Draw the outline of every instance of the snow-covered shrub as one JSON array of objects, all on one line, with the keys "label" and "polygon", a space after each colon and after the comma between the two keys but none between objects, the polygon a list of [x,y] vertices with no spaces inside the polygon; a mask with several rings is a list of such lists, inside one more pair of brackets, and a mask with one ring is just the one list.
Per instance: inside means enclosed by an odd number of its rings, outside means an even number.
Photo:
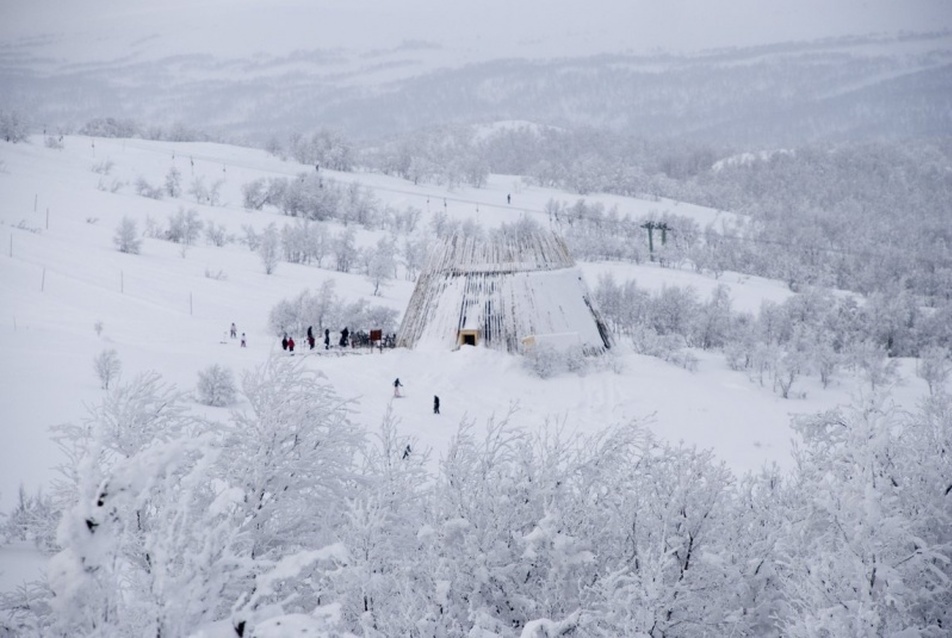
[{"label": "snow-covered shrub", "polygon": [[103,177],[99,177],[96,188],[97,190],[105,192],[116,193],[125,186],[125,183],[118,179],[113,179],[108,184]]},{"label": "snow-covered shrub", "polygon": [[561,348],[551,344],[542,343],[527,349],[524,356],[524,366],[540,378],[549,378],[564,372],[571,372],[579,374],[585,371],[587,367],[587,361],[580,347]]},{"label": "snow-covered shrub", "polygon": [[217,247],[223,247],[233,239],[227,232],[227,227],[223,224],[216,224],[213,222],[209,222],[205,228],[205,236],[208,243]]},{"label": "snow-covered shrub", "polygon": [[211,269],[206,267],[205,272],[205,277],[211,279],[219,281],[224,281],[228,279],[227,275],[224,271],[220,269],[216,272],[212,271]]},{"label": "snow-covered shrub", "polygon": [[633,330],[630,338],[633,349],[640,354],[656,357],[690,371],[696,371],[698,362],[696,355],[685,349],[685,338],[676,334],[659,334],[653,329],[649,327],[638,327]]},{"label": "snow-covered shrub", "polygon": [[121,363],[115,349],[107,349],[100,353],[94,360],[94,368],[101,383],[102,389],[108,389],[110,382],[119,375],[121,368]]},{"label": "snow-covered shrub", "polygon": [[93,172],[102,175],[109,175],[111,172],[115,165],[113,161],[107,158],[93,165],[91,169]]},{"label": "snow-covered shrub", "polygon": [[33,542],[39,549],[50,550],[56,548],[56,530],[60,513],[57,509],[51,497],[38,490],[34,496],[27,495],[25,488],[21,485],[19,491],[17,504],[0,527],[0,544],[16,540]]},{"label": "snow-covered shrub", "polygon": [[113,240],[119,251],[124,253],[135,254],[139,254],[141,247],[141,240],[139,239],[135,220],[128,216],[124,216],[116,230]]},{"label": "snow-covered shrub", "polygon": [[237,389],[234,376],[231,370],[220,365],[215,364],[198,373],[197,400],[204,405],[223,407],[234,403]]},{"label": "snow-covered shrub", "polygon": [[165,193],[164,187],[159,186],[152,186],[145,178],[140,176],[136,180],[135,185],[136,193],[141,196],[157,200],[162,199]]},{"label": "snow-covered shrub", "polygon": [[724,349],[724,353],[725,359],[729,368],[734,371],[742,371],[748,368],[750,364],[750,352],[748,347],[743,343],[735,341],[727,344]]}]

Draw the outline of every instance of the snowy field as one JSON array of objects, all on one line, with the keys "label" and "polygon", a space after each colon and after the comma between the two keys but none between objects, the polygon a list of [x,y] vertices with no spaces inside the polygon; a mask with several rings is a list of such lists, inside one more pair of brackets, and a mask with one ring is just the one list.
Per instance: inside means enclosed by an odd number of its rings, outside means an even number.
[{"label": "snowy field", "polygon": [[[121,380],[154,370],[183,390],[194,391],[198,372],[217,362],[240,375],[273,357],[288,356],[268,328],[268,315],[276,303],[335,278],[337,294],[346,300],[365,299],[403,312],[413,288],[412,281],[392,280],[379,297],[372,297],[373,284],[365,277],[281,262],[273,275],[266,275],[259,256],[236,242],[217,248],[202,241],[183,252],[181,245],[146,238],[139,255],[121,254],[112,241],[122,216],[133,216],[142,232],[147,215],[162,223],[181,208],[196,210],[203,222],[221,224],[240,236],[242,227],[294,222],[272,211],[248,211],[242,208],[241,186],[258,177],[292,176],[314,168],[282,161],[258,150],[218,145],[65,137],[63,149],[47,148],[39,136],[24,144],[0,144],[0,441],[0,512],[11,510],[21,484],[31,493],[50,484],[61,457],[49,434],[50,425],[82,421],[88,408],[104,396],[92,360],[105,349],[115,348],[122,363]],[[449,351],[390,350],[372,354],[303,352],[304,335],[295,335],[300,357],[327,376],[339,395],[352,399],[353,419],[372,432],[391,408],[403,432],[413,436],[437,463],[461,420],[483,424],[514,409],[513,422],[530,429],[559,424],[567,431],[594,432],[613,424],[640,419],[661,438],[711,449],[737,474],[769,464],[792,466],[790,417],[847,403],[861,382],[843,376],[825,391],[814,378],[797,383],[803,398],[787,400],[727,367],[721,355],[698,352],[699,367],[693,372],[619,348],[619,369],[540,379],[525,371],[520,358],[478,348]],[[400,210],[415,205],[426,219],[439,211],[492,226],[528,213],[547,223],[543,208],[551,197],[573,203],[577,195],[525,186],[516,176],[492,176],[487,188],[446,190],[379,175],[327,173],[332,179],[357,182],[372,189],[380,202]],[[782,283],[727,272],[718,279],[686,270],[617,263],[580,263],[591,289],[600,273],[611,272],[617,281],[636,279],[640,287],[694,286],[703,300],[719,283],[730,287],[734,309],[756,312],[763,300],[781,301],[791,294]],[[184,186],[202,175],[208,185],[221,178],[221,206],[198,205],[187,195],[155,201],[134,194],[138,177],[159,185],[173,165],[181,172]],[[598,195],[587,197],[635,216],[652,211],[690,215],[704,225],[724,213],[667,201],[653,202]],[[32,563],[25,547],[0,549],[0,589],[7,589],[29,576]],[[928,391],[906,360],[892,397],[901,405],[911,405]],[[247,349],[225,335],[232,321],[247,335]],[[227,413],[195,403],[196,412],[213,419]],[[360,231],[357,242],[369,246],[383,234]],[[405,398],[392,399],[393,378],[403,381]],[[441,415],[431,414],[434,394],[442,399]]]}]

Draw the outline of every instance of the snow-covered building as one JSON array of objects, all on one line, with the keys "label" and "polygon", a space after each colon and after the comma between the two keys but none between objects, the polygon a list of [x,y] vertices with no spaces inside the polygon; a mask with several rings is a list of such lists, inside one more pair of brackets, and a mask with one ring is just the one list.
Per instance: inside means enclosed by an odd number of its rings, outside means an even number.
[{"label": "snow-covered building", "polygon": [[415,287],[398,333],[397,345],[410,348],[423,346],[446,349],[467,345],[478,345],[518,354],[543,343],[556,348],[579,347],[587,354],[599,354],[611,347],[611,337],[594,304],[590,293],[563,240],[555,234],[539,228],[517,232],[496,232],[490,239],[450,236],[431,256]]}]

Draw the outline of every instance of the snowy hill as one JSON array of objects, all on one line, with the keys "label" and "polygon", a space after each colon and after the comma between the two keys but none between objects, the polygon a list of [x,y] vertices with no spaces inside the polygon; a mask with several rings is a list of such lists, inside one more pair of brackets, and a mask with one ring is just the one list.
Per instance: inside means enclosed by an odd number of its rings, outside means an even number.
[{"label": "snowy hill", "polygon": [[[104,396],[92,362],[105,349],[115,349],[122,364],[121,381],[151,370],[183,390],[194,390],[198,372],[217,362],[239,375],[275,357],[288,357],[267,324],[270,311],[278,302],[334,279],[336,293],[346,300],[363,299],[404,312],[414,284],[402,278],[390,282],[380,297],[372,297],[373,286],[367,277],[283,262],[268,276],[258,255],[236,242],[218,248],[200,239],[193,247],[145,237],[139,255],[119,253],[112,239],[124,215],[135,219],[141,233],[150,217],[162,223],[182,209],[194,209],[203,222],[221,225],[237,236],[245,225],[260,231],[274,221],[280,226],[294,221],[275,212],[244,210],[241,186],[259,177],[293,176],[314,168],[281,161],[258,150],[230,146],[65,137],[60,148],[49,148],[38,136],[23,145],[0,144],[0,310],[1,387],[0,418],[0,512],[11,509],[21,483],[31,492],[48,486],[62,457],[50,437],[50,425],[79,421]],[[391,409],[401,431],[411,436],[438,461],[460,422],[467,420],[481,425],[514,409],[513,422],[529,430],[560,422],[567,431],[597,432],[612,424],[643,419],[660,438],[710,448],[737,474],[769,464],[792,465],[790,415],[818,411],[846,402],[859,384],[846,377],[827,390],[808,380],[802,388],[806,398],[785,400],[727,367],[721,356],[702,352],[695,373],[618,347],[613,365],[581,375],[565,374],[543,380],[526,371],[519,357],[478,348],[350,354],[303,351],[304,335],[296,335],[300,358],[327,377],[340,396],[353,400],[353,420],[372,432]],[[526,213],[545,223],[544,204],[552,198],[574,201],[577,196],[526,186],[513,176],[492,176],[487,188],[447,190],[379,175],[326,173],[328,179],[361,183],[383,203],[398,208],[417,206],[427,222],[436,212],[493,226]],[[590,287],[605,271],[649,288],[692,285],[704,296],[720,283],[729,286],[735,308],[755,312],[763,300],[781,301],[792,294],[780,283],[725,272],[720,278],[651,264],[581,263]],[[159,185],[174,166],[186,182],[220,183],[219,205],[197,204],[189,194],[156,200],[134,194],[137,179]],[[695,206],[594,195],[587,199],[618,205],[622,213],[672,210],[707,224],[723,213]],[[906,362],[902,383],[894,389],[897,402],[910,404],[927,391]],[[383,231],[358,231],[358,245],[373,245]],[[232,321],[247,338],[247,349],[225,334]],[[405,384],[405,397],[394,401],[390,387],[395,376]],[[194,404],[196,412],[213,419],[228,411]],[[432,396],[442,398],[441,415],[431,414]]]}]

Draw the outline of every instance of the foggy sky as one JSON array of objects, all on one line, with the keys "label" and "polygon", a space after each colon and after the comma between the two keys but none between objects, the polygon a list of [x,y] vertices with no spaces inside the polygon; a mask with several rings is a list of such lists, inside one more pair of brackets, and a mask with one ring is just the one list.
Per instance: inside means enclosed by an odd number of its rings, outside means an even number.
[{"label": "foggy sky", "polygon": [[71,62],[111,59],[126,56],[152,57],[185,53],[210,53],[214,55],[244,57],[257,53],[284,55],[292,51],[342,48],[365,51],[393,48],[407,41],[437,44],[458,61],[476,61],[501,57],[556,57],[611,52],[683,52],[850,35],[948,30],[952,27],[952,3],[947,0],[590,0],[584,3],[546,0],[402,0],[396,3],[379,0],[168,0],[137,2],[123,0],[1,0],[0,5],[0,44]]}]

